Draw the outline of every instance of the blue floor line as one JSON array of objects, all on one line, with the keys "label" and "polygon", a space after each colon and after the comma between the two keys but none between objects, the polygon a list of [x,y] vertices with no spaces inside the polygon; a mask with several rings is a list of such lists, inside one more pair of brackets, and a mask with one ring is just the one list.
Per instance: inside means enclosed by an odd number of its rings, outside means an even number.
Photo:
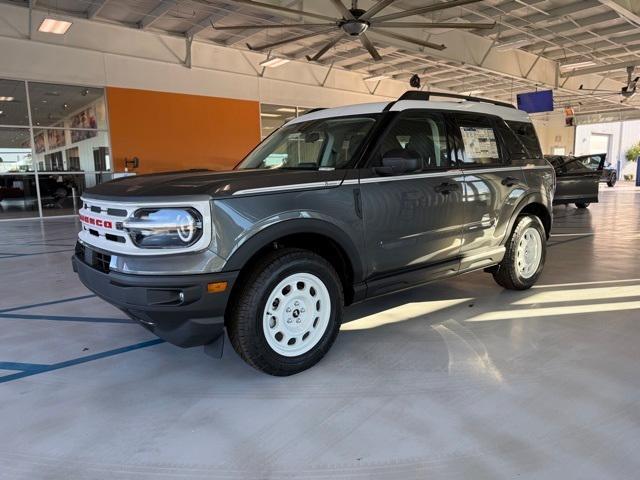
[{"label": "blue floor line", "polygon": [[20,371],[33,372],[40,371],[49,367],[49,365],[45,364],[22,363],[18,362],[0,362],[0,370],[15,370]]},{"label": "blue floor line", "polygon": [[133,320],[127,318],[105,317],[93,317],[71,316],[43,315],[35,314],[0,313],[0,319],[34,320],[57,321],[83,322],[90,323],[130,324],[135,323]]},{"label": "blue floor line", "polygon": [[[23,378],[39,374],[53,371],[81,364],[105,358],[164,343],[165,341],[161,339],[155,339],[107,351],[49,365],[45,365],[38,369],[34,369],[30,371],[23,371],[13,374],[11,374],[0,377],[0,383],[4,383]],[[37,365],[35,364],[25,364],[28,365]]]},{"label": "blue floor line", "polygon": [[91,298],[97,296],[94,294],[85,295],[76,297],[72,297],[63,299],[32,304],[8,308],[4,309],[0,309],[0,313],[4,313],[13,311],[26,309],[57,304],[86,299]]}]

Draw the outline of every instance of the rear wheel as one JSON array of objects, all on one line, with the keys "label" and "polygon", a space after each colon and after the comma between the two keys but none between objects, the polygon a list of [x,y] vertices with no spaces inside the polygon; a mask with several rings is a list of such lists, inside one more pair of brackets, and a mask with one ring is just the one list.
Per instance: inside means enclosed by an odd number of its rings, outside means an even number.
[{"label": "rear wheel", "polygon": [[608,181],[607,180],[607,185],[610,187],[614,187],[617,181],[617,177],[616,173],[612,173]]},{"label": "rear wheel", "polygon": [[270,253],[262,259],[245,279],[242,289],[234,298],[227,321],[229,337],[236,352],[253,367],[272,375],[283,376],[295,374],[313,366],[326,354],[337,336],[341,322],[343,303],[343,294],[341,282],[334,268],[323,258],[307,250],[288,248]]},{"label": "rear wheel", "polygon": [[585,209],[589,207],[590,203],[586,202],[579,202],[575,203],[576,207],[580,209]]},{"label": "rear wheel", "polygon": [[542,272],[546,256],[546,245],[544,228],[539,218],[532,215],[521,215],[517,220],[506,246],[506,252],[502,261],[493,273],[493,277],[497,283],[505,288],[515,290],[522,290],[527,289],[534,285]]}]

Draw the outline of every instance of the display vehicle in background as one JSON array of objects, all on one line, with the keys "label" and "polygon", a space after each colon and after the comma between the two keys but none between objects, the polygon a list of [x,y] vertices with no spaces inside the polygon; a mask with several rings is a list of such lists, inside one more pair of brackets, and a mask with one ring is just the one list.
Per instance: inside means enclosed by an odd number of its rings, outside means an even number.
[{"label": "display vehicle in background", "polygon": [[552,217],[554,170],[542,156],[536,133],[527,114],[501,102],[449,95],[447,101],[432,101],[428,92],[407,92],[397,101],[315,110],[290,121],[262,142],[232,171],[173,172],[124,178],[97,186],[84,193],[80,219],[82,225],[72,265],[85,285],[157,335],[179,346],[205,345],[216,340],[226,331],[235,350],[253,367],[273,375],[292,375],[312,366],[327,353],[339,331],[345,306],[370,298],[484,268],[505,289],[527,289],[535,283],[542,272]]},{"label": "display vehicle in background", "polygon": [[580,209],[588,208],[591,203],[598,203],[599,184],[603,176],[606,154],[593,154],[574,157],[570,156],[553,155],[544,157],[554,166],[556,177],[556,188],[554,196],[554,205],[574,203]]}]

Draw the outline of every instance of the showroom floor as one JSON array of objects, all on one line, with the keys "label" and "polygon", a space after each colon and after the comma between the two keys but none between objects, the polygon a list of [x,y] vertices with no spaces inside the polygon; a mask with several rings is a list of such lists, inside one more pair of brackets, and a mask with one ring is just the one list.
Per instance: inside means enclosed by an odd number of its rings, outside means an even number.
[{"label": "showroom floor", "polygon": [[587,210],[558,207],[546,267],[538,286],[527,292],[504,291],[482,272],[379,299],[351,308],[338,340],[325,360],[304,374],[278,379],[254,371],[239,359],[227,343],[222,360],[207,357],[201,348],[183,350],[161,342],[85,289],[71,272],[70,261],[77,224],[73,219],[0,223],[0,479],[87,478],[431,478],[489,479],[506,478],[636,478],[640,467],[640,266],[640,189],[620,184],[613,189],[601,188],[601,202]]}]

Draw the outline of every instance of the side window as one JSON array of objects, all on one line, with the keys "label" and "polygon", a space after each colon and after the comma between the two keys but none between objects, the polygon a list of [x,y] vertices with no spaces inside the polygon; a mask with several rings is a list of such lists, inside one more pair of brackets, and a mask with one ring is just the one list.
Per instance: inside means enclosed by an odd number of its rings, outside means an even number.
[{"label": "side window", "polygon": [[374,158],[372,166],[382,166],[382,158],[386,155],[406,154],[418,158],[421,166],[420,171],[449,167],[449,156],[444,118],[436,114],[426,114],[418,112],[409,112],[403,114],[398,118],[384,137],[377,154]]},{"label": "side window", "polygon": [[504,159],[500,156],[500,149],[497,134],[490,120],[485,117],[465,117],[458,118],[458,126],[464,149],[464,153],[462,157],[462,162],[464,166],[483,166],[500,165],[504,163]]},{"label": "side window", "polygon": [[506,121],[507,124],[526,149],[530,158],[541,158],[543,157],[540,145],[534,127],[532,123],[524,122]]},{"label": "side window", "polygon": [[498,131],[501,137],[506,150],[506,152],[511,160],[521,160],[530,158],[527,150],[519,139],[503,120],[498,120],[497,123]]}]

